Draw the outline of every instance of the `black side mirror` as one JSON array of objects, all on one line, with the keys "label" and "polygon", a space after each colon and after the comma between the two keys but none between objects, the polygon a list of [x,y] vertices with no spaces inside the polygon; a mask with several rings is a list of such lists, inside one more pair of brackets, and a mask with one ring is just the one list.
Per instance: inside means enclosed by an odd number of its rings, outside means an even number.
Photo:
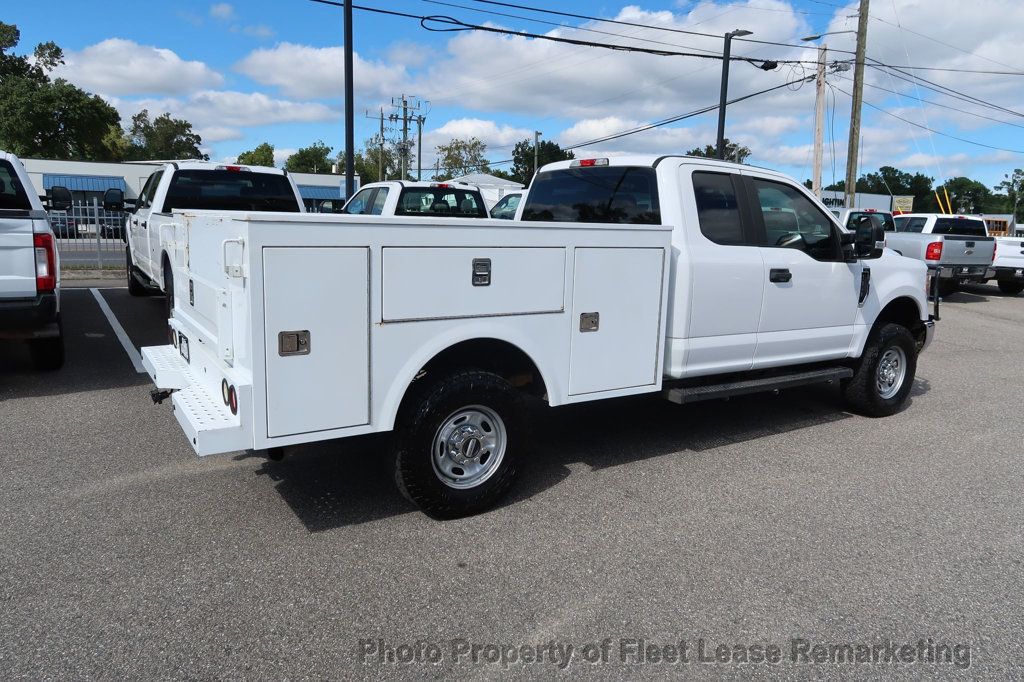
[{"label": "black side mirror", "polygon": [[871,216],[863,215],[858,217],[854,225],[855,243],[855,252],[858,259],[876,259],[881,257],[884,249],[886,236],[883,224],[879,221],[873,220]]},{"label": "black side mirror", "polygon": [[110,188],[105,191],[103,198],[103,207],[105,211],[115,211],[119,212],[124,211],[124,195],[122,190],[117,188]]},{"label": "black side mirror", "polygon": [[70,192],[66,187],[60,186],[53,186],[50,190],[50,209],[56,211],[66,211],[70,209],[72,205],[72,196]]}]

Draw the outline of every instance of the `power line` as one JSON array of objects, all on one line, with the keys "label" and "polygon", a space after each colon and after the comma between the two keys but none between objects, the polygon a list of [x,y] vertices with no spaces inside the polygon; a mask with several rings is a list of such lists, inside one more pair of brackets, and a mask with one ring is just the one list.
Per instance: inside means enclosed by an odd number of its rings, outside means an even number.
[{"label": "power line", "polygon": [[926,89],[964,101],[1023,118],[1024,114],[963,92],[934,82],[917,75],[905,72],[893,67],[887,67],[880,63],[869,63],[865,65],[884,72],[886,68],[890,69],[894,77],[912,84],[921,84]]}]

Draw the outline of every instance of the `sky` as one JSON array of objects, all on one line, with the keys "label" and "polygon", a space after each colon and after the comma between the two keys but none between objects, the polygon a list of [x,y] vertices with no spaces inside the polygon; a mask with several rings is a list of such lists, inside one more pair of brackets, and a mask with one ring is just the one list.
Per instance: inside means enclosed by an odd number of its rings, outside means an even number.
[{"label": "sky", "polygon": [[[153,115],[167,111],[192,122],[212,160],[233,161],[237,154],[265,141],[275,145],[278,164],[296,149],[322,139],[338,153],[343,145],[343,10],[307,0],[264,0],[88,3],[58,1],[5,3],[0,20],[19,25],[22,52],[51,39],[64,49],[67,63],[55,74],[105,98],[120,110],[124,124],[143,107]],[[489,161],[507,161],[515,143],[538,132],[564,146],[588,142],[718,103],[721,60],[623,52],[478,31],[428,31],[417,20],[356,10],[354,18],[356,147],[378,132],[378,112],[393,113],[392,101],[406,95],[424,116],[423,167],[433,166],[435,146],[455,138],[478,137],[487,144]],[[909,71],[931,82],[914,84],[888,69],[866,69],[860,167],[862,174],[886,164],[941,180],[965,174],[992,186],[1024,161],[1024,1],[977,0],[968,6],[960,0],[873,0],[869,13],[867,58],[881,64],[932,69]],[[739,28],[754,32],[749,38],[781,45],[734,40],[733,55],[749,56],[757,63],[731,62],[730,99],[776,86],[784,87],[729,106],[726,136],[751,148],[750,163],[782,170],[801,180],[811,177],[815,87],[804,79],[814,73],[818,41],[800,41],[808,35],[856,29],[857,2],[834,0],[747,0],[740,2],[653,0],[632,4],[603,0],[507,0],[515,4],[640,24],[636,26],[590,21],[469,0],[360,0],[359,5],[418,15],[445,15],[470,23],[566,38],[678,52],[721,54],[723,33]],[[716,111],[576,150],[577,156],[680,152],[715,141]],[[852,71],[832,71],[827,76],[823,183],[844,178]],[[828,62],[852,59],[854,34],[827,35]],[[756,66],[767,59],[792,61],[767,72]],[[402,134],[389,122],[388,137]]]}]

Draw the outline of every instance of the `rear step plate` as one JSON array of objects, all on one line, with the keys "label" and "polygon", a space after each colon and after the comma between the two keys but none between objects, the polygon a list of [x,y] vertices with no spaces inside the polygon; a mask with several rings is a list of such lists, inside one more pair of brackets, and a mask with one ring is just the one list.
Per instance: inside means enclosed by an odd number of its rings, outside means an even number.
[{"label": "rear step plate", "polygon": [[831,367],[827,368],[725,383],[672,388],[662,391],[666,399],[679,404],[686,404],[706,400],[726,398],[733,396],[757,393],[817,383],[830,383],[854,376],[853,370],[847,367]]}]

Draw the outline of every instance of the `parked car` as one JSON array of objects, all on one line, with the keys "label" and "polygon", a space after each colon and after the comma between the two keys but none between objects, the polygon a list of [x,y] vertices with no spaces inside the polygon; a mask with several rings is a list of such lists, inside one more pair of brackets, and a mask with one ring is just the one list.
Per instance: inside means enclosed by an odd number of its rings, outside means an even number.
[{"label": "parked car", "polygon": [[254,448],[280,457],[282,446],[394,430],[395,477],[401,491],[432,516],[449,517],[478,512],[494,504],[531,461],[524,396],[533,395],[554,406],[649,393],[682,403],[815,383],[838,383],[853,410],[879,418],[903,409],[913,387],[918,355],[934,336],[925,289],[926,265],[881,248],[885,233],[869,219],[848,232],[800,182],[767,169],[683,156],[624,156],[564,161],[542,167],[524,201],[520,223],[482,221],[469,230],[464,219],[432,215],[429,224],[405,217],[354,214],[336,216],[183,214],[170,215],[174,240],[193,255],[181,267],[190,295],[174,297],[172,344],[143,348],[143,362],[156,385],[155,400],[171,399],[180,427],[199,456]]},{"label": "parked car", "polygon": [[[15,155],[0,150],[0,339],[16,339],[28,341],[33,365],[40,370],[56,370],[64,364],[64,343],[61,323],[59,254],[56,248],[55,237],[42,204],[35,194],[23,164]],[[54,207],[58,210],[67,210],[62,201]]]},{"label": "parked car", "polygon": [[460,218],[488,218],[489,214],[480,190],[475,186],[462,183],[448,182],[383,181],[364,185],[346,204],[341,213],[352,215],[369,215]]},{"label": "parked car", "polygon": [[[165,239],[162,228],[174,210],[205,210],[304,213],[305,209],[298,188],[285,171],[271,167],[224,165],[208,162],[190,161],[165,164],[163,168],[151,174],[127,217],[126,248],[126,268],[129,293],[135,297],[162,291],[168,296],[168,311],[173,307],[175,269],[181,265],[177,259],[184,255]],[[106,211],[125,211],[123,195],[117,190],[109,190],[104,198],[103,207]]]},{"label": "parked car", "polygon": [[993,263],[993,276],[1002,292],[1009,294],[1018,294],[1024,291],[1024,237],[996,237],[996,253]]},{"label": "parked car", "polygon": [[78,227],[76,221],[66,212],[51,212],[49,214],[49,220],[52,230],[57,238],[62,239],[76,239],[78,236]]},{"label": "parked car", "polygon": [[510,220],[514,219],[518,207],[525,192],[511,192],[504,195],[490,210],[490,214],[492,218],[505,219]]},{"label": "parked car", "polygon": [[901,255],[923,261],[931,268],[938,280],[937,287],[940,296],[947,296],[955,292],[963,282],[984,282],[993,277],[992,268],[996,245],[994,238],[988,236],[986,225],[980,218],[958,215],[914,213],[895,216],[893,223],[894,231],[886,232],[886,245]]}]

